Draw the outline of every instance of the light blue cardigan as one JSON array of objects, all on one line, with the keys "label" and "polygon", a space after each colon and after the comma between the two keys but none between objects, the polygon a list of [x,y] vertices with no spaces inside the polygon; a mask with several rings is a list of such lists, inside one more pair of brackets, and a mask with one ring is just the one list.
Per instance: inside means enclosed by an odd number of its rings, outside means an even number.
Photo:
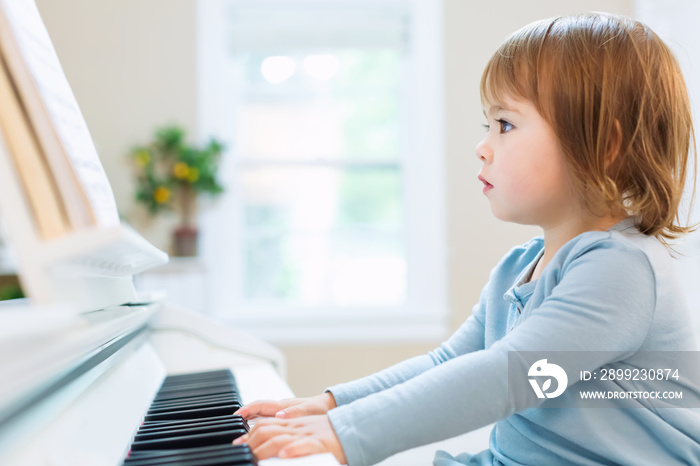
[{"label": "light blue cardigan", "polygon": [[[439,466],[499,464],[508,465],[589,465],[610,464],[651,465],[700,464],[700,409],[607,408],[603,409],[580,407],[548,410],[534,394],[508,397],[508,351],[590,351],[584,366],[593,371],[607,364],[626,360],[638,351],[687,351],[696,349],[690,316],[668,252],[657,239],[640,234],[630,217],[605,232],[586,232],[569,241],[557,253],[536,281],[525,282],[545,246],[540,237],[510,251],[493,270],[473,313],[457,331],[437,349],[360,380],[329,388],[339,405],[328,414],[351,466],[371,465],[399,451],[453,437],[495,422],[489,449],[476,455],[462,454],[456,458],[439,451],[434,464]],[[696,380],[686,390],[700,391]],[[575,396],[568,390],[560,398]],[[570,407],[578,402],[569,398]],[[579,375],[570,373],[570,381]]]}]

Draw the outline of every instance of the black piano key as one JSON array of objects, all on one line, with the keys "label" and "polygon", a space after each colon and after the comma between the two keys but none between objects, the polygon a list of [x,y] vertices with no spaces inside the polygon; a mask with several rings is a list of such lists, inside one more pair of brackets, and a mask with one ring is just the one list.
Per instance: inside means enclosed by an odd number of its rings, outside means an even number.
[{"label": "black piano key", "polygon": [[224,388],[228,390],[237,391],[237,387],[234,381],[218,379],[220,380],[196,381],[186,382],[174,384],[165,383],[159,388],[163,392],[181,390],[191,390],[211,388]]},{"label": "black piano key", "polygon": [[183,427],[183,428],[201,425],[208,425],[223,424],[234,420],[242,424],[243,428],[248,432],[249,428],[247,421],[236,415],[236,416],[227,415],[225,416],[218,416],[207,418],[199,418],[182,420],[166,421],[155,421],[142,425],[139,429],[138,433],[156,431],[164,429]]},{"label": "black piano key", "polygon": [[244,428],[239,428],[203,434],[195,434],[183,436],[170,437],[165,439],[147,440],[132,442],[131,450],[152,449],[186,448],[230,443],[238,437],[247,433]]},{"label": "black piano key", "polygon": [[235,380],[232,375],[222,377],[220,376],[212,376],[206,377],[202,376],[190,378],[172,378],[172,376],[168,376],[168,380],[164,380],[166,386],[172,386],[191,383],[199,383],[212,381],[215,382],[226,381],[231,383],[235,383]]},{"label": "black piano key", "polygon": [[210,420],[206,419],[197,419],[190,422],[182,421],[184,422],[176,421],[172,424],[162,425],[150,425],[139,428],[138,433],[156,432],[180,428],[184,428],[202,426],[209,426],[222,425],[234,422],[242,426],[244,429],[249,430],[247,424],[244,420],[234,417],[229,416],[221,419]]},{"label": "black piano key", "polygon": [[173,385],[169,384],[161,386],[159,390],[161,395],[165,393],[181,391],[181,392],[195,390],[211,390],[215,389],[222,390],[226,390],[234,392],[238,391],[235,384],[228,380],[209,380],[211,381],[196,383],[189,383]]},{"label": "black piano key", "polygon": [[205,447],[189,449],[163,450],[140,452],[134,452],[131,457],[126,460],[124,464],[129,466],[164,465],[180,464],[181,462],[214,458],[227,457],[231,464],[240,464],[253,465],[258,463],[247,445],[234,446],[229,444],[210,447]]},{"label": "black piano key", "polygon": [[207,416],[216,416],[230,414],[238,410],[241,406],[239,403],[231,403],[226,405],[217,407],[192,409],[171,411],[169,412],[152,414],[145,417],[146,421],[155,420],[166,420],[189,419]]},{"label": "black piano key", "polygon": [[235,379],[229,369],[221,369],[223,370],[199,372],[197,373],[176,374],[168,375],[166,382],[171,383],[184,380],[203,380],[221,378],[227,378],[232,380],[236,380]]},{"label": "black piano key", "polygon": [[200,418],[189,421],[175,421],[174,423],[162,425],[148,425],[140,427],[137,433],[142,433],[195,427],[204,426],[212,426],[228,424],[236,424],[249,431],[248,423],[244,420],[242,420],[237,416],[227,416],[229,417],[211,418]]},{"label": "black piano key", "polygon": [[161,406],[173,405],[174,404],[192,402],[201,402],[214,401],[231,398],[240,401],[240,397],[235,393],[231,392],[212,394],[202,394],[201,392],[197,394],[186,396],[181,396],[176,399],[159,400],[152,403],[151,408]]},{"label": "black piano key", "polygon": [[207,420],[218,420],[230,418],[232,416],[238,419],[242,419],[241,415],[225,414],[218,416],[208,416],[200,418],[194,418],[167,420],[158,420],[144,421],[143,424],[145,426],[154,426],[159,425],[172,424],[180,422],[186,423],[187,422],[195,422],[198,420],[204,421]]},{"label": "black piano key", "polygon": [[161,386],[160,391],[162,393],[177,391],[193,390],[213,388],[224,388],[232,391],[233,387],[232,382],[225,380],[221,380],[219,381],[191,382],[179,384],[170,384]]},{"label": "black piano key", "polygon": [[232,391],[224,389],[216,388],[218,389],[202,390],[196,390],[159,395],[153,400],[157,402],[166,401],[171,401],[185,399],[195,396],[206,395],[223,395],[230,394]]},{"label": "black piano key", "polygon": [[188,435],[196,433],[215,432],[227,429],[241,429],[245,430],[242,423],[234,422],[228,422],[230,423],[207,425],[202,425],[186,427],[180,427],[143,432],[139,431],[135,437],[135,441],[160,438],[165,438],[177,436]]},{"label": "black piano key", "polygon": [[230,372],[228,374],[222,375],[207,375],[205,374],[189,376],[173,375],[168,375],[164,380],[163,385],[167,386],[188,383],[194,383],[206,381],[217,381],[226,380],[231,382],[235,384],[235,379]]},{"label": "black piano key", "polygon": [[174,374],[167,376],[170,378],[175,379],[187,377],[202,377],[210,375],[219,374],[229,375],[231,374],[230,370],[226,369],[217,369],[215,370],[204,371],[198,372],[190,372],[179,374]]},{"label": "black piano key", "polygon": [[220,406],[235,403],[239,404],[239,402],[236,398],[230,397],[226,399],[210,401],[197,401],[173,403],[169,405],[152,407],[148,410],[148,414],[153,414],[161,412],[173,411],[181,409],[198,408]]},{"label": "black piano key", "polygon": [[258,464],[256,459],[251,453],[243,454],[219,453],[219,454],[208,456],[204,456],[200,458],[184,459],[176,459],[166,460],[158,462],[154,462],[150,460],[140,460],[124,462],[125,466],[205,466],[255,466]]},{"label": "black piano key", "polygon": [[[241,404],[236,401],[227,400],[229,401],[225,401],[212,403],[200,403],[184,404],[171,407],[150,409],[147,411],[146,416],[150,416],[160,414],[164,414],[183,411],[189,411],[197,409],[220,408],[239,405]],[[234,411],[228,411],[228,414],[233,415]]]},{"label": "black piano key", "polygon": [[214,416],[208,416],[200,418],[175,419],[171,420],[156,420],[144,421],[142,426],[154,426],[179,423],[177,422],[185,423],[201,421],[216,420],[222,420],[227,419],[233,417],[237,419],[242,419],[241,415],[225,414],[224,415]]},{"label": "black piano key", "polygon": [[163,382],[162,387],[164,388],[181,386],[193,384],[212,383],[220,383],[224,382],[235,387],[236,383],[234,378],[232,377],[211,377],[196,379],[192,379],[172,380],[169,378]]},{"label": "black piano key", "polygon": [[189,401],[200,401],[204,402],[209,401],[215,401],[223,399],[227,399],[231,398],[238,399],[239,397],[234,393],[224,393],[226,394],[212,395],[207,395],[193,396],[185,400],[175,400],[169,401],[169,400],[154,402],[151,404],[151,408],[155,407],[166,406]]},{"label": "black piano key", "polygon": [[231,451],[236,452],[250,452],[250,447],[246,444],[240,445],[224,444],[216,445],[201,447],[188,448],[184,449],[150,450],[132,451],[129,456],[129,459],[138,458],[160,458],[169,457],[175,455],[196,455],[200,453],[221,452]]}]

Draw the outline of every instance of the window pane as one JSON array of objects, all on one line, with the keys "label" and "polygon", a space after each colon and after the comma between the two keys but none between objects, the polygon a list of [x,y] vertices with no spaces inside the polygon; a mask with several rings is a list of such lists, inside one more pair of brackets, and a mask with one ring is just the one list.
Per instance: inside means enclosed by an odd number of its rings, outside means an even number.
[{"label": "window pane", "polygon": [[[318,159],[385,160],[397,159],[399,152],[399,117],[398,96],[400,51],[391,49],[337,49],[321,53],[317,51],[297,52],[273,57],[258,53],[239,56],[244,71],[241,86],[241,101],[236,110],[236,128],[235,139],[239,156],[249,159],[313,160]],[[268,68],[268,79],[264,74],[268,58],[274,61]],[[289,77],[278,83],[277,81],[290,73]]]},{"label": "window pane", "polygon": [[288,304],[349,306],[400,305],[404,300],[406,284],[406,264],[402,234],[400,171],[395,167],[354,169],[317,167],[296,167],[292,168],[250,168],[243,171],[239,183],[243,187],[245,211],[245,295],[247,299],[280,301]]},{"label": "window pane", "polygon": [[306,306],[390,306],[403,304],[407,284],[401,180],[401,109],[399,104],[406,61],[411,56],[409,6],[401,2],[278,2],[272,14],[258,2],[232,2],[228,11],[227,51],[232,95],[232,138],[233,162],[243,217],[241,245],[243,298],[259,304]]}]

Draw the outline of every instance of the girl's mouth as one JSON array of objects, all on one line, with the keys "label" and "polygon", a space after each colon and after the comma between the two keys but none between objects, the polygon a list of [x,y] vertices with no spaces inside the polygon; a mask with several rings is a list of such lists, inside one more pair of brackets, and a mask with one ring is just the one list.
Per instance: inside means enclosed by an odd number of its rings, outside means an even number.
[{"label": "girl's mouth", "polygon": [[480,175],[479,174],[478,178],[484,185],[483,191],[484,193],[493,188],[493,185],[491,184],[487,181]]}]

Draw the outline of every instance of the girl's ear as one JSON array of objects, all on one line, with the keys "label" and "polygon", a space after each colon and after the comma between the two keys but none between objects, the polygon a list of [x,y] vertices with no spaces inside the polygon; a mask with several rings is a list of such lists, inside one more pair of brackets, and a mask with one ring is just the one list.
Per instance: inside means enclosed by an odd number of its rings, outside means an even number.
[{"label": "girl's ear", "polygon": [[608,146],[608,149],[605,156],[605,170],[609,169],[616,160],[619,154],[621,148],[622,142],[622,132],[621,125],[619,120],[615,119]]}]

